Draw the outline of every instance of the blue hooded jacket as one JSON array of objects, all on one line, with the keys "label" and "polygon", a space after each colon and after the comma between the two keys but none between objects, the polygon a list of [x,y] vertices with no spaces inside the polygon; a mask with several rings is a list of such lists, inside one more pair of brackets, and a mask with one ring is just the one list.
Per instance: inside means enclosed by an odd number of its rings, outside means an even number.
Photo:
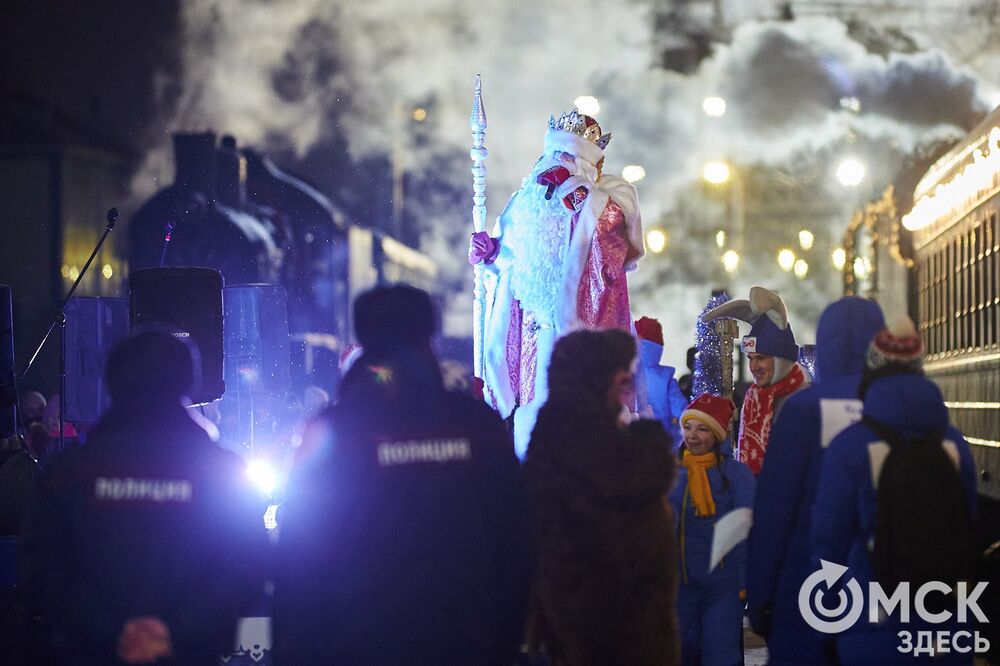
[{"label": "blue hooded jacket", "polygon": [[638,350],[648,401],[656,418],[671,437],[674,449],[679,447],[683,439],[679,419],[688,404],[680,390],[675,374],[675,368],[659,364],[664,346],[650,340],[638,339]]},{"label": "blue hooded jacket", "polygon": [[[858,423],[849,427],[833,440],[824,458],[812,518],[812,547],[816,570],[820,559],[848,566],[848,577],[854,576],[867,595],[868,583],[875,578],[868,555],[868,544],[875,537],[876,489],[872,481],[881,470],[872,468],[868,446],[880,439],[866,424]],[[901,374],[881,378],[873,382],[867,392],[863,410],[864,414],[901,432],[905,439],[917,438],[933,431],[945,432],[943,445],[950,455],[956,456],[972,519],[976,516],[976,482],[975,467],[969,446],[957,429],[949,426],[947,409],[939,389],[933,382],[917,374]],[[845,634],[838,637],[838,653],[844,663],[915,663],[914,655],[897,653],[899,642],[896,633],[902,628],[893,618],[881,625],[870,625],[861,619]],[[919,629],[955,629],[947,626],[919,627],[911,624],[904,628],[915,632]],[[959,663],[971,663],[971,655],[955,655]],[[933,537],[935,526],[928,524],[928,536]]]},{"label": "blue hooded jacket", "polygon": [[871,300],[848,296],[825,308],[818,325],[816,351],[816,383],[790,396],[779,413],[770,438],[758,484],[754,508],[754,525],[749,536],[748,553],[747,597],[751,622],[756,630],[767,637],[771,663],[827,663],[820,635],[806,625],[798,612],[797,597],[801,584],[812,571],[809,544],[811,513],[823,451],[838,432],[860,419],[861,411],[858,389],[869,343],[884,324],[881,308]]}]

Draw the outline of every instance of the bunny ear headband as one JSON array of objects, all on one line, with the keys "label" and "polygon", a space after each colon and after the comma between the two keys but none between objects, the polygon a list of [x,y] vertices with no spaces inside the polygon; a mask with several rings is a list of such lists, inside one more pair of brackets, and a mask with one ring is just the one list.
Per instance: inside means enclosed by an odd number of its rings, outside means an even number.
[{"label": "bunny ear headband", "polygon": [[733,318],[752,324],[763,315],[768,316],[778,329],[785,330],[788,326],[788,319],[786,306],[778,294],[762,287],[755,286],[750,289],[750,299],[730,300],[707,312],[701,318],[705,323],[721,318]]}]

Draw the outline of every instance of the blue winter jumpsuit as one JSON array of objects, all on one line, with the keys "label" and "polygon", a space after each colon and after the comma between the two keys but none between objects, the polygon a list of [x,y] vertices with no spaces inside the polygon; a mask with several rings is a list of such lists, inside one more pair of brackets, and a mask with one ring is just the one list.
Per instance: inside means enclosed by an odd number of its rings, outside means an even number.
[{"label": "blue winter jumpsuit", "polygon": [[739,597],[745,581],[746,549],[745,543],[740,544],[723,559],[715,570],[708,572],[715,523],[732,510],[753,505],[755,480],[748,467],[730,458],[721,457],[721,465],[706,470],[716,510],[715,516],[697,517],[689,494],[687,469],[681,465],[677,484],[670,496],[678,522],[680,580],[677,608],[681,634],[682,665],[729,666],[742,663],[741,642],[743,603]]},{"label": "blue winter jumpsuit", "polygon": [[[874,574],[869,557],[869,544],[874,543],[877,490],[873,479],[880,475],[878,448],[881,439],[862,422],[842,431],[831,443],[823,461],[812,517],[812,551],[816,570],[820,559],[847,566],[847,579],[856,579],[866,597]],[[863,414],[902,432],[904,438],[917,438],[931,431],[944,433],[943,448],[952,456],[963,483],[970,513],[975,518],[977,501],[975,464],[968,444],[958,430],[948,424],[948,412],[939,389],[928,378],[911,374],[885,377],[873,382],[866,393]],[[940,655],[922,657],[898,651],[902,646],[898,631],[909,631],[915,640],[919,632],[971,630],[953,621],[940,624],[923,624],[915,612],[910,623],[901,623],[898,610],[877,624],[866,622],[866,613],[848,630],[836,636],[838,659],[844,665],[933,663],[938,664],[972,664],[972,654],[949,649]],[[927,539],[935,539],[936,525],[927,524]]]},{"label": "blue winter jumpsuit", "polygon": [[858,398],[858,388],[869,342],[883,325],[882,309],[874,302],[856,296],[837,300],[823,311],[817,326],[816,383],[790,396],[779,413],[770,437],[762,471],[757,480],[753,527],[748,542],[747,601],[751,625],[767,639],[770,665],[775,666],[803,666],[835,663],[824,637],[806,624],[798,610],[798,592],[804,580],[813,571],[809,554],[810,518],[823,452],[837,433],[861,417],[861,402]]}]

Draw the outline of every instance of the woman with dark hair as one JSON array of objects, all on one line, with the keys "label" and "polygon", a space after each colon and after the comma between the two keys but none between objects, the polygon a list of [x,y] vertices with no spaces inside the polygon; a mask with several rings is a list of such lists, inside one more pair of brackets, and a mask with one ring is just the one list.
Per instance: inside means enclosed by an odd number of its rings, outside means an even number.
[{"label": "woman with dark hair", "polygon": [[673,519],[666,497],[673,482],[676,464],[670,441],[659,422],[646,419],[625,424],[623,398],[631,388],[636,356],[635,339],[620,330],[579,330],[557,341],[548,368],[549,395],[532,432],[525,468],[536,506],[538,557],[529,642],[547,644],[554,665],[675,665],[679,655],[674,605],[676,593],[676,549]]},{"label": "woman with dark hair", "polygon": [[685,666],[734,666],[742,663],[741,638],[743,610],[741,595],[744,586],[746,562],[746,545],[741,542],[712,569],[710,559],[716,523],[732,510],[752,508],[756,480],[747,466],[722,454],[721,445],[729,436],[735,406],[730,399],[704,394],[693,400],[681,416],[684,440],[680,448],[681,468],[677,485],[669,497],[678,516],[678,532],[680,543],[680,584],[677,607],[680,624],[682,661]]}]

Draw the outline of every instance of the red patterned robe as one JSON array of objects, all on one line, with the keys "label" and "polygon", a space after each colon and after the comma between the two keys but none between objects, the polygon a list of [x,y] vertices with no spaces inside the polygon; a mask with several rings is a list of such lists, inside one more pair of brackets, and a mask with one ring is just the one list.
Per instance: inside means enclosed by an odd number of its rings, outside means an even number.
[{"label": "red patterned robe", "polygon": [[[624,214],[620,205],[611,199],[600,216],[577,294],[577,314],[581,326],[594,329],[617,328],[628,331],[632,324],[625,271],[631,248],[626,237]],[[516,297],[511,304],[511,323],[508,329],[506,349],[507,367],[519,406],[533,401],[537,362],[537,323],[532,313],[523,310]]]},{"label": "red patterned robe", "polygon": [[[512,212],[521,196],[540,196],[529,179],[498,220],[499,254],[488,275],[484,356],[486,396],[504,419],[515,411],[515,443],[519,454],[523,455],[535,416],[547,393],[544,372],[556,338],[578,328],[619,328],[630,332],[632,325],[626,277],[643,253],[641,222],[634,186],[610,174],[597,179],[596,165],[604,152],[589,141],[568,132],[550,132],[546,141],[547,153],[537,165],[533,175],[551,164],[567,164],[567,151],[573,175],[554,192],[559,199],[583,187],[587,193],[575,212],[567,211],[561,224],[568,226],[568,235],[539,239],[537,243],[565,244],[554,254],[539,253],[531,236],[516,233],[517,215]],[[541,299],[545,313],[534,312],[517,294],[517,280],[511,276],[524,270],[550,281],[549,300]],[[538,257],[554,257],[551,270],[537,270]]]}]

